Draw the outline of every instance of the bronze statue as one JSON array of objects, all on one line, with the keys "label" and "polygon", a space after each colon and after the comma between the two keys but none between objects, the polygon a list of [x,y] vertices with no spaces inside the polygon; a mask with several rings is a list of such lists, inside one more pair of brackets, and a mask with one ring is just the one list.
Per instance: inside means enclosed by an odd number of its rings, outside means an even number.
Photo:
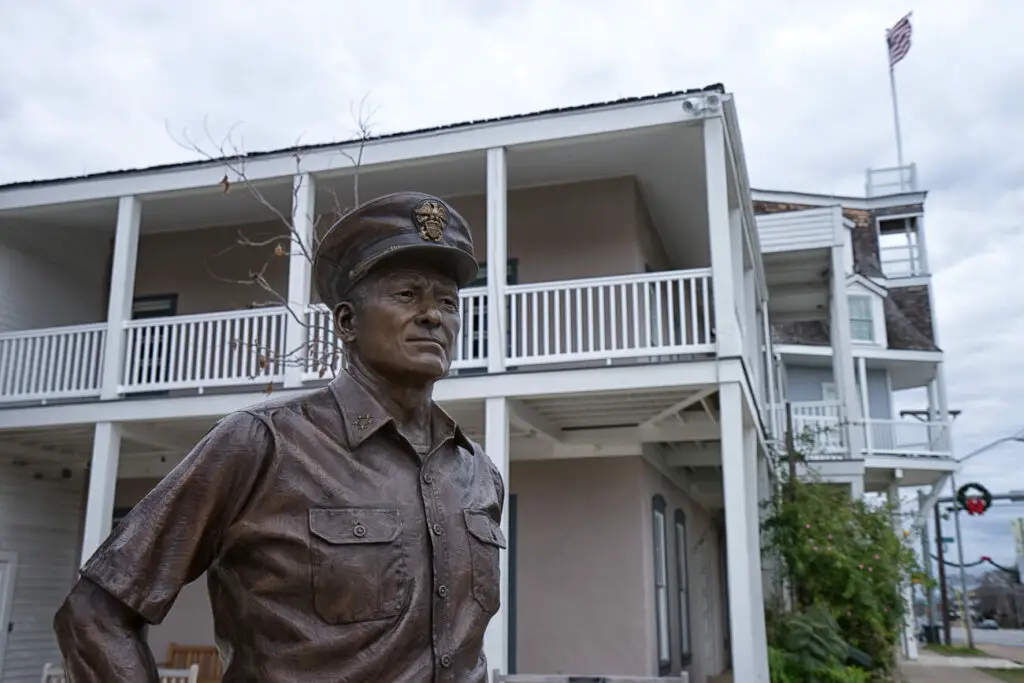
[{"label": "bronze statue", "polygon": [[165,479],[133,509],[82,568],[81,576],[55,617],[55,630],[72,683],[157,683],[157,669],[141,629],[162,622],[182,587],[206,571],[218,645],[225,664],[224,683],[484,682],[488,675],[482,648],[484,629],[499,607],[499,549],[507,546],[500,527],[505,488],[497,467],[432,399],[433,384],[447,373],[460,324],[457,289],[475,278],[478,268],[467,223],[441,199],[408,191],[371,200],[344,216],[319,245],[313,270],[320,299],[333,310],[337,331],[346,349],[349,366],[325,387],[299,397],[268,402],[224,417]]}]

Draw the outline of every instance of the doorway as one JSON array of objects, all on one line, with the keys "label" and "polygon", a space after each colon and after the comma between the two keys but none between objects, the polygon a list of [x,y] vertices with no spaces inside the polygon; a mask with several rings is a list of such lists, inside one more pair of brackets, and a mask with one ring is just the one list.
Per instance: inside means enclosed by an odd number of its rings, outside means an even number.
[{"label": "doorway", "polygon": [[15,576],[17,568],[17,554],[11,551],[0,551],[0,678],[3,674],[6,649],[10,633],[13,627],[11,616],[13,601]]},{"label": "doorway", "polygon": [[[157,327],[145,338],[144,347],[135,352],[140,364],[134,381],[144,384],[156,381],[162,376],[163,366],[163,348],[166,343],[164,328]],[[133,300],[131,318],[135,320],[170,317],[177,315],[178,294],[137,297]],[[167,390],[136,393],[137,396],[158,396],[167,395]]]}]

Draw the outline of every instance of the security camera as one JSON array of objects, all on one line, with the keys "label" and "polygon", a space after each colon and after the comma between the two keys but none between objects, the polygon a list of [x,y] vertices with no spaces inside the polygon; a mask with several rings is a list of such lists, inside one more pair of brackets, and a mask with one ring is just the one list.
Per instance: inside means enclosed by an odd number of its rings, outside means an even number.
[{"label": "security camera", "polygon": [[703,108],[703,104],[699,98],[687,98],[682,103],[682,108],[685,113],[690,114],[698,114]]}]

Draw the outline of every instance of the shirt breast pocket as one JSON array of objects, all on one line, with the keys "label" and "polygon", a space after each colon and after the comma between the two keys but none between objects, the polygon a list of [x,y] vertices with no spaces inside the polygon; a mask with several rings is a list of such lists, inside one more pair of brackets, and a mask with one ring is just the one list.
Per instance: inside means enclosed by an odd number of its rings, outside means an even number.
[{"label": "shirt breast pocket", "polygon": [[465,510],[464,516],[469,538],[473,596],[484,611],[490,614],[496,613],[500,605],[500,550],[508,547],[500,526],[485,511]]},{"label": "shirt breast pocket", "polygon": [[309,509],[309,521],[313,600],[316,611],[325,622],[333,624],[353,623],[391,618],[399,615],[407,601],[410,582],[402,539],[401,519],[398,509],[361,508]]}]

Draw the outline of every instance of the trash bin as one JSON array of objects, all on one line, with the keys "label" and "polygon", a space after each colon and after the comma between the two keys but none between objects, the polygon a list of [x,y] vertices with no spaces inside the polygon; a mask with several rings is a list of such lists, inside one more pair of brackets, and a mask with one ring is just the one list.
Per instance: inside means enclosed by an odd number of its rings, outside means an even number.
[{"label": "trash bin", "polygon": [[925,640],[926,643],[931,644],[940,644],[941,641],[940,632],[941,627],[937,625],[925,625],[923,628]]}]

